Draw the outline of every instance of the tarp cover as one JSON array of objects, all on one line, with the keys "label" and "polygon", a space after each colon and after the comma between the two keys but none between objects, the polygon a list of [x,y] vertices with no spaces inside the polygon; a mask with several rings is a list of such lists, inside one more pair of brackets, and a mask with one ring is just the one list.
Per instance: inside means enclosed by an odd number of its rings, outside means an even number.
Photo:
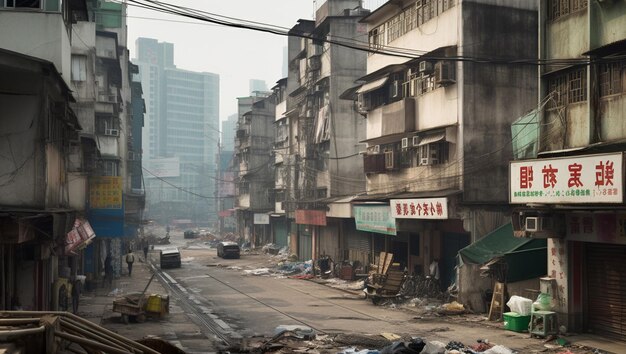
[{"label": "tarp cover", "polygon": [[513,228],[511,222],[493,231],[474,243],[460,250],[459,255],[464,263],[469,263],[481,265],[497,257],[503,257],[507,265],[506,282],[515,282],[545,276],[547,272],[547,239],[518,238],[513,235]]},{"label": "tarp cover", "polygon": [[515,252],[540,248],[546,248],[547,241],[544,239],[520,238],[513,236],[513,228],[511,222],[498,228],[474,243],[458,251],[464,263],[479,264],[483,264],[496,257],[504,256],[504,255]]}]

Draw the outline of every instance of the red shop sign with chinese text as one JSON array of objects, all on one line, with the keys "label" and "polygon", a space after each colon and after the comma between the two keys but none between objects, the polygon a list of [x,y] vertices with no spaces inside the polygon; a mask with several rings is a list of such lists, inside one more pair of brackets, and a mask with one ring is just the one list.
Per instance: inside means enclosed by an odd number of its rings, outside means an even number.
[{"label": "red shop sign with chinese text", "polygon": [[544,203],[548,204],[565,203],[569,204],[584,203],[623,203],[623,160],[622,153],[600,155],[590,155],[551,159],[541,159],[510,162],[510,203]]}]

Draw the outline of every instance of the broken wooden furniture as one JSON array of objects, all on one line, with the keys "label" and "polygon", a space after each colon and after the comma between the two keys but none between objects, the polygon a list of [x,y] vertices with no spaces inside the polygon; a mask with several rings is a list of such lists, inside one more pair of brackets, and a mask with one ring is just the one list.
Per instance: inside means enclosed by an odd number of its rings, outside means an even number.
[{"label": "broken wooden furniture", "polygon": [[378,304],[385,299],[395,298],[399,296],[401,287],[405,277],[405,272],[396,267],[392,266],[393,254],[384,252],[381,252],[377,264],[372,266],[372,271],[369,276],[365,291],[367,298],[370,298],[374,304]]}]

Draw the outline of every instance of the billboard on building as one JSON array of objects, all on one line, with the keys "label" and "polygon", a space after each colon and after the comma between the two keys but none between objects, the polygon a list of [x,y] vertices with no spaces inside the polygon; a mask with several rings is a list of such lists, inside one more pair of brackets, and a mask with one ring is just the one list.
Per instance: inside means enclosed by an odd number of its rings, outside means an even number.
[{"label": "billboard on building", "polygon": [[372,232],[390,235],[396,235],[397,233],[395,220],[391,213],[390,205],[356,205],[352,207],[357,230]]},{"label": "billboard on building", "polygon": [[89,204],[91,209],[122,209],[122,192],[123,188],[122,181],[122,177],[118,176],[94,176],[90,178],[89,190],[90,188],[89,199]]},{"label": "billboard on building", "polygon": [[392,217],[396,218],[419,219],[448,219],[448,203],[447,198],[420,198],[418,199],[394,199],[390,200],[391,212]]},{"label": "billboard on building", "polygon": [[143,175],[147,178],[180,177],[180,161],[179,157],[171,157],[173,158],[150,159],[144,161],[144,167],[146,171]]},{"label": "billboard on building", "polygon": [[564,203],[572,204],[579,203],[623,203],[623,160],[622,153],[573,156],[561,158],[538,159],[510,162],[510,204],[541,203],[547,204]]}]

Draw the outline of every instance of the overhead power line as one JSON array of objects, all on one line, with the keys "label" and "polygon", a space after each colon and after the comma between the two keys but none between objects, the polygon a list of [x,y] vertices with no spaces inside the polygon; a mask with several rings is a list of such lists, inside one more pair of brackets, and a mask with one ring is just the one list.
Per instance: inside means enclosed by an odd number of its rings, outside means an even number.
[{"label": "overhead power line", "polygon": [[[128,0],[128,5],[146,9],[162,13],[179,16],[224,26],[256,31],[283,36],[290,36],[309,39],[365,52],[412,59],[417,59],[424,55],[426,51],[382,45],[372,48],[368,43],[349,38],[332,37],[332,39],[320,37],[311,33],[307,33],[275,25],[216,14],[196,9],[155,0]],[[608,58],[593,59],[587,58],[560,58],[551,59],[492,57],[448,56],[429,56],[428,60],[442,60],[491,64],[526,65],[588,65],[594,62],[611,62],[625,59],[626,55]]]}]

